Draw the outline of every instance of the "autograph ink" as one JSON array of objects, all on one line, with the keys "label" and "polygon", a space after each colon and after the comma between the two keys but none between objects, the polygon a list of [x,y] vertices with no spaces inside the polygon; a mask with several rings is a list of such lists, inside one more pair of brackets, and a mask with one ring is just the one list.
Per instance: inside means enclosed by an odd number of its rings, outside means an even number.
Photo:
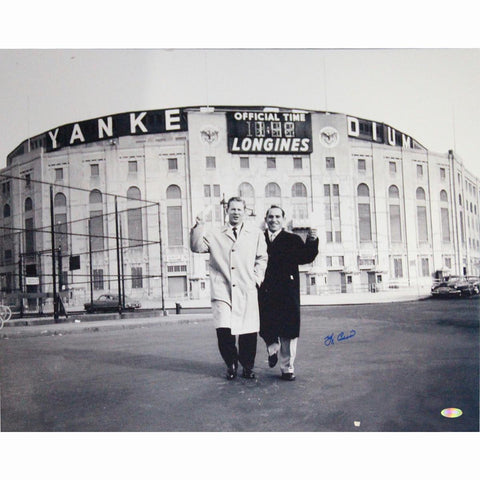
[{"label": "autograph ink", "polygon": [[[339,342],[347,340],[355,336],[356,335],[356,331],[352,329],[351,331],[350,329],[350,334],[346,336],[344,331],[343,333],[343,331],[339,333],[336,337],[336,341]],[[324,338],[324,342],[325,346],[334,345],[335,343],[335,335],[336,334],[332,333],[331,334],[325,337]]]}]

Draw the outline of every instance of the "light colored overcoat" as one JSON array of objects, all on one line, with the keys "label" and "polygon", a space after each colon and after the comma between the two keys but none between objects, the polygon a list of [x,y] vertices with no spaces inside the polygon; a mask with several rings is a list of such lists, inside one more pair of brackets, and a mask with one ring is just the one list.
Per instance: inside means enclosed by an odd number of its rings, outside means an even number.
[{"label": "light colored overcoat", "polygon": [[[233,335],[259,332],[259,317],[257,288],[263,283],[268,258],[265,238],[261,230],[244,223],[236,240],[227,225],[219,230],[205,231],[204,224],[199,224],[192,228],[190,235],[190,246],[192,251],[198,253],[210,253],[210,282],[212,303],[217,302],[224,302],[231,308],[225,309],[212,308],[216,328],[224,327],[230,328]],[[229,311],[229,315],[215,313]]]}]

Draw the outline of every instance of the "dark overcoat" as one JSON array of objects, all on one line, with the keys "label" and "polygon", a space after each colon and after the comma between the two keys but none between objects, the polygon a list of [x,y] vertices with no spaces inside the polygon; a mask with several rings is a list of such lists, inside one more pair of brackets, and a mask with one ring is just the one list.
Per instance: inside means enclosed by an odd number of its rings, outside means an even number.
[{"label": "dark overcoat", "polygon": [[268,263],[264,281],[259,290],[260,334],[267,344],[274,343],[279,336],[287,338],[295,338],[299,336],[300,328],[300,294],[298,265],[312,263],[318,253],[318,239],[303,241],[300,236],[282,230],[271,243],[267,231],[265,232],[268,256]]}]

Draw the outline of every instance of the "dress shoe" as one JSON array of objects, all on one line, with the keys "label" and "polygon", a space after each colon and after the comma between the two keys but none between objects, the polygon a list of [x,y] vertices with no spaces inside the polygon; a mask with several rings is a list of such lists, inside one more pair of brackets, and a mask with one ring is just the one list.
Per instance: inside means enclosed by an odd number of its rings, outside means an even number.
[{"label": "dress shoe", "polygon": [[254,372],[250,369],[244,368],[243,370],[242,377],[248,379],[255,379],[256,377]]},{"label": "dress shoe", "polygon": [[226,376],[227,380],[232,380],[236,378],[237,374],[237,366],[238,365],[234,364],[227,368],[227,371]]},{"label": "dress shoe", "polygon": [[281,378],[283,380],[290,381],[294,381],[296,377],[295,376],[293,373],[288,372],[286,373],[282,373]]},{"label": "dress shoe", "polygon": [[268,358],[268,364],[270,368],[272,368],[277,364],[278,358],[277,353],[272,354],[274,355],[269,355]]}]

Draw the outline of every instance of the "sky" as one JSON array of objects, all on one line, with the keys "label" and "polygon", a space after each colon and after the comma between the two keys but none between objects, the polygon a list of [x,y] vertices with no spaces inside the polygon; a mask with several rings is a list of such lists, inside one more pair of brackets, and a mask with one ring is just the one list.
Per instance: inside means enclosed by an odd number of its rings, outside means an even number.
[{"label": "sky", "polygon": [[431,151],[442,153],[454,149],[472,173],[480,178],[480,88],[480,48],[431,49],[280,49],[159,49],[77,49],[0,49],[0,166],[4,167],[6,155],[25,139],[64,124],[122,112],[199,105],[268,105],[337,112],[386,123],[411,136]]}]

